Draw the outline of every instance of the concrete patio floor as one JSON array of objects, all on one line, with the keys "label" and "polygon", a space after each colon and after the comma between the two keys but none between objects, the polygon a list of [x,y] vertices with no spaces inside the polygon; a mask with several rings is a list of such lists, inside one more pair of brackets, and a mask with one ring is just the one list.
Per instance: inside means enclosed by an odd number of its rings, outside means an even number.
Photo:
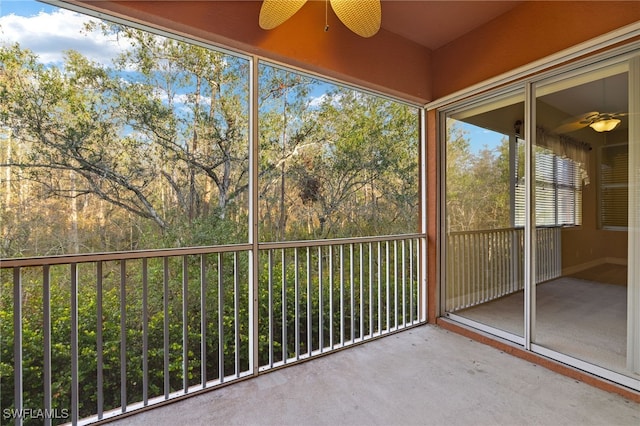
[{"label": "concrete patio floor", "polygon": [[640,404],[580,382],[433,325],[426,325],[382,338],[375,341],[209,392],[112,422],[114,425],[365,425],[640,425]]}]

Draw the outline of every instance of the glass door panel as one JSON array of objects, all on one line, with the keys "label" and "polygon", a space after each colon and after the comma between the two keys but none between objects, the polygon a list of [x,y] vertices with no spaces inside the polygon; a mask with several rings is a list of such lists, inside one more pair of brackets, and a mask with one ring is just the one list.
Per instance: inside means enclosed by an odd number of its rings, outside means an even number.
[{"label": "glass door panel", "polygon": [[535,104],[536,120],[534,144],[532,148],[535,199],[536,253],[534,280],[535,324],[532,342],[566,355],[615,371],[624,372],[626,368],[627,318],[628,143],[629,137],[628,66],[624,63],[537,86]]},{"label": "glass door panel", "polygon": [[524,94],[518,91],[446,116],[446,129],[445,236],[446,240],[445,303],[447,313],[502,332],[507,335],[523,336],[524,313],[523,246],[523,211],[517,211],[525,205],[519,204],[517,194],[523,183],[523,151],[524,143],[520,137],[523,130]]}]

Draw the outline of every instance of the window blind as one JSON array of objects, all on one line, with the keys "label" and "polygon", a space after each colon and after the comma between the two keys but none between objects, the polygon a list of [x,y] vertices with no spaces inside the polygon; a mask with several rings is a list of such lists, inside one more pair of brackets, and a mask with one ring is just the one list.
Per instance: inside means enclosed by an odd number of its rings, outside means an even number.
[{"label": "window blind", "polygon": [[[580,225],[582,221],[582,187],[581,168],[580,164],[571,159],[554,154],[550,149],[536,145],[534,149],[535,161],[535,186],[536,226],[563,226]],[[525,205],[524,156],[524,140],[519,139],[517,145],[519,161],[516,162],[515,215],[515,226],[524,226],[525,220]]]},{"label": "window blind", "polygon": [[614,145],[602,147],[601,151],[600,174],[600,224],[603,229],[622,228],[627,228],[628,224],[628,145]]}]

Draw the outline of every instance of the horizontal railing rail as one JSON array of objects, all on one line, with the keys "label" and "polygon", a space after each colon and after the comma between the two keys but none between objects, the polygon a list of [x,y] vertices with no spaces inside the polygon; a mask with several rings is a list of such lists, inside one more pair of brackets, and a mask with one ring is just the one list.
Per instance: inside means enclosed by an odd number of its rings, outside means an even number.
[{"label": "horizontal railing rail", "polygon": [[[424,256],[426,240],[422,234],[258,244],[258,272],[252,272],[252,244],[12,259],[0,261],[1,306],[3,342],[12,346],[1,360],[3,408],[10,410],[18,423],[37,412],[39,424],[85,424],[113,417],[242,379],[275,368],[294,363],[424,322],[426,318],[426,300]],[[253,276],[257,276],[257,294],[253,295]],[[257,311],[252,313],[254,296],[258,298]]]},{"label": "horizontal railing rail", "polygon": [[[505,228],[488,230],[459,231],[447,233],[446,308],[449,313],[481,304],[519,291],[524,288],[524,228]],[[561,227],[537,227],[536,232],[536,284],[561,276]]]}]

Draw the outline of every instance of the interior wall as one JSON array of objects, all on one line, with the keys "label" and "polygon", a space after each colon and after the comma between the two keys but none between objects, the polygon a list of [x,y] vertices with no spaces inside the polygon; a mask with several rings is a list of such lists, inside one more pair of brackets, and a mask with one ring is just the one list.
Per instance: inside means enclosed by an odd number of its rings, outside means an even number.
[{"label": "interior wall", "polygon": [[261,1],[182,1],[108,0],[104,1],[82,0],[68,0],[89,8],[143,23],[151,23],[171,32],[255,54],[307,70],[421,104],[431,100],[431,51],[416,43],[381,29],[375,36],[365,39],[354,34],[341,24],[329,7],[329,31],[325,32],[325,3],[321,1],[308,1],[296,14],[294,19],[290,19],[275,29],[267,31],[261,29],[258,24]]},{"label": "interior wall", "polygon": [[640,4],[636,1],[532,1],[523,3],[485,25],[434,51],[432,55],[433,69],[433,97],[437,99],[512,70],[640,20]]},{"label": "interior wall", "polygon": [[625,231],[600,229],[598,222],[598,171],[599,165],[598,161],[599,149],[603,144],[627,143],[627,129],[622,129],[606,134],[599,134],[587,128],[579,131],[583,135],[580,139],[592,145],[589,172],[590,184],[583,187],[583,226],[562,229],[562,264],[563,274],[571,274],[595,265],[605,263],[626,263],[628,252],[627,239],[629,234]]}]

